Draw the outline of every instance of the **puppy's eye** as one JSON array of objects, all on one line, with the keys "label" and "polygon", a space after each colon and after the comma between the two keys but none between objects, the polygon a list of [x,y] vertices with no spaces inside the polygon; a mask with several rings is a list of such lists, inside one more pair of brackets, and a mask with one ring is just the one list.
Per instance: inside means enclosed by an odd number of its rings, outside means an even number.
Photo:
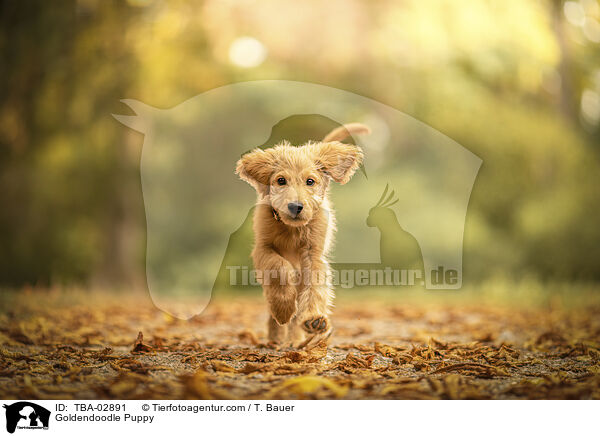
[{"label": "puppy's eye", "polygon": [[307,178],[306,184],[310,186],[314,185],[315,182],[314,179],[310,178],[308,180]]},{"label": "puppy's eye", "polygon": [[277,183],[280,185],[285,185],[286,183],[286,179],[282,177],[281,177],[277,179]]}]

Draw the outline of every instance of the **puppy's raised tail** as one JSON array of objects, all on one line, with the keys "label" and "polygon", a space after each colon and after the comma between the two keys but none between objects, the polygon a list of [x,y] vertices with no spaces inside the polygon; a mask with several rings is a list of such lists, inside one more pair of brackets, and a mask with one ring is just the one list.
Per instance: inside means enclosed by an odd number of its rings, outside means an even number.
[{"label": "puppy's raised tail", "polygon": [[358,134],[358,135],[367,134],[371,134],[371,129],[367,126],[363,124],[359,123],[350,123],[341,126],[333,130],[324,137],[323,142],[339,141],[339,143],[351,135]]}]

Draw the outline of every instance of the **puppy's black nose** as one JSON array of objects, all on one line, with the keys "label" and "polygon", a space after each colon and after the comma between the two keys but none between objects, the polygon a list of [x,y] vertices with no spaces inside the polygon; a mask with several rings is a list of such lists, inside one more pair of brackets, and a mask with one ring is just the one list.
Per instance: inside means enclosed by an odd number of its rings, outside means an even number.
[{"label": "puppy's black nose", "polygon": [[302,211],[303,207],[302,203],[296,202],[290,202],[292,203],[288,203],[288,209],[290,213],[294,218]]}]

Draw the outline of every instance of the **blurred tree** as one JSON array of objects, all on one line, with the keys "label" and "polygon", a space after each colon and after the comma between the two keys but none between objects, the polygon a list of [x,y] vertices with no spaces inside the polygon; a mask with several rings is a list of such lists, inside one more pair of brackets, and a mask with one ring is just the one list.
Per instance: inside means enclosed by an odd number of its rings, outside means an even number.
[{"label": "blurred tree", "polygon": [[123,282],[131,272],[139,272],[139,267],[132,268],[131,260],[138,265],[139,242],[135,241],[135,248],[126,247],[125,227],[133,222],[124,206],[133,200],[139,214],[136,159],[124,159],[123,132],[110,118],[111,109],[115,108],[135,76],[135,61],[119,29],[136,16],[123,2],[87,2],[64,0],[59,2],[39,2],[34,6],[20,2],[4,1],[0,3],[1,36],[0,131],[1,152],[0,175],[2,179],[0,237],[2,241],[0,279],[2,283],[16,285],[24,283],[47,285],[51,283],[87,280],[97,270],[111,282]]},{"label": "blurred tree", "polygon": [[[143,281],[145,229],[138,165],[142,138],[114,121],[110,113],[123,113],[120,98],[134,98],[158,107],[173,106],[196,94],[231,82],[259,79],[302,80],[346,89],[396,107],[440,130],[485,160],[472,194],[465,232],[466,278],[484,278],[496,270],[512,276],[527,273],[563,279],[600,279],[600,229],[594,221],[600,210],[598,146],[600,139],[600,7],[598,0],[476,0],[457,8],[452,0],[396,0],[262,1],[206,0],[202,2],[139,0],[64,0],[29,3],[0,0],[0,285],[92,283],[126,284]],[[259,50],[253,55],[232,49],[241,46]],[[252,37],[252,45],[238,44],[246,37]]]}]

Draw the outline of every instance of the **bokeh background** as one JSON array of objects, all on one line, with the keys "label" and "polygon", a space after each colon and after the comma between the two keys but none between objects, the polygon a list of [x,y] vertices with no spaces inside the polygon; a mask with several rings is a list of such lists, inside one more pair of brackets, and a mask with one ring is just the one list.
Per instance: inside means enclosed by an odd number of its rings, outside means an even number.
[{"label": "bokeh background", "polygon": [[475,0],[467,2],[440,0],[365,1],[238,1],[67,0],[29,3],[0,0],[0,286],[6,290],[26,287],[145,288],[146,225],[139,167],[143,136],[115,121],[111,113],[130,113],[119,99],[132,98],[160,108],[169,108],[210,89],[240,81],[276,79],[305,81],[339,88],[385,103],[435,128],[478,155],[484,161],[473,189],[465,229],[463,283],[521,283],[542,289],[549,283],[593,284],[600,279],[600,45],[600,3],[596,0]]}]

